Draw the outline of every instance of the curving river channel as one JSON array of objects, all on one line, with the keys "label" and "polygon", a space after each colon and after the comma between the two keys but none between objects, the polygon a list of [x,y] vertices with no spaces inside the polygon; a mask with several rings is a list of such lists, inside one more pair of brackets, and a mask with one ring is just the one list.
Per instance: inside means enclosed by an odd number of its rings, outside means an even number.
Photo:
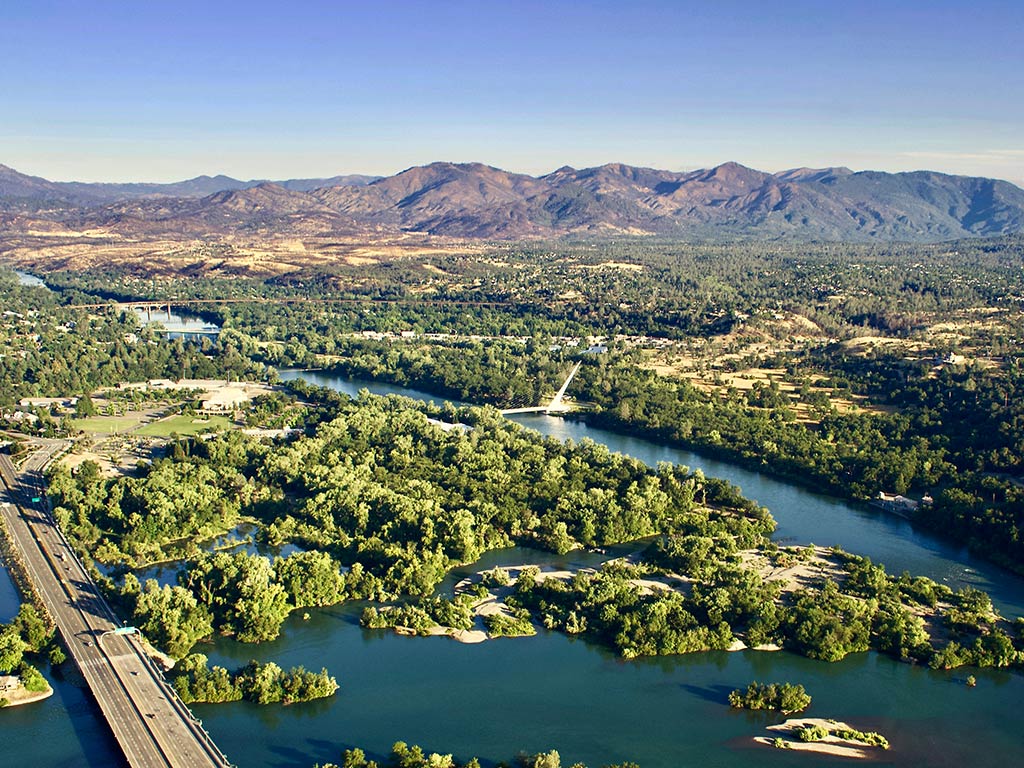
[{"label": "curving river channel", "polygon": [[[360,604],[292,614],[277,641],[252,647],[223,638],[199,648],[216,663],[237,667],[253,658],[317,669],[326,665],[342,686],[332,699],[287,707],[261,707],[244,703],[196,706],[196,712],[226,754],[242,768],[278,766],[309,768],[316,762],[339,761],[341,749],[359,745],[371,756],[385,756],[396,739],[421,744],[425,749],[502,760],[520,751],[559,750],[564,766],[580,760],[592,767],[631,759],[645,768],[818,765],[847,761],[756,746],[751,739],[778,718],[732,711],[725,702],[727,692],[752,680],[801,682],[814,697],[807,715],[845,720],[860,729],[882,731],[893,745],[875,764],[906,766],[1024,766],[1024,675],[972,670],[939,672],[899,663],[874,653],[856,654],[837,664],[811,661],[788,653],[716,652],[627,662],[595,646],[554,633],[466,646],[445,638],[408,638],[359,628]],[[559,439],[590,439],[648,462],[673,461],[734,482],[749,497],[768,507],[779,524],[776,539],[788,543],[836,544],[885,564],[889,572],[912,571],[957,587],[969,584],[990,592],[998,609],[1006,616],[1024,615],[1024,581],[914,528],[908,522],[696,454],[555,417],[530,415],[515,417],[523,425]],[[34,754],[33,766],[110,765],[117,753],[86,696],[72,685],[58,681],[56,696],[41,704],[0,713],[0,731],[8,754]],[[563,558],[529,549],[491,552],[466,572],[497,564],[536,563],[592,563],[595,556],[573,552]],[[282,379],[298,377],[354,395],[360,388],[440,401],[416,390],[307,372],[282,372]],[[13,613],[11,596],[0,589],[0,619]],[[968,689],[963,679],[973,671],[978,687]]]}]

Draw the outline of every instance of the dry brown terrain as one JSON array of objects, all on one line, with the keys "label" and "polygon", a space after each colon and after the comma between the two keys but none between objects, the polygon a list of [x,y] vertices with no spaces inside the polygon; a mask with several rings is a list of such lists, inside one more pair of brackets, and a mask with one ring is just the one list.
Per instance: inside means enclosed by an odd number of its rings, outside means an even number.
[{"label": "dry brown terrain", "polygon": [[574,234],[601,237],[610,235],[700,237],[749,233],[773,239],[783,236],[852,242],[885,241],[936,241],[981,235],[1003,235],[1021,231],[1024,190],[1003,181],[923,173],[911,176],[873,172],[867,177],[844,168],[796,169],[772,174],[729,162],[710,168],[683,173],[614,163],[579,170],[566,166],[538,178],[477,163],[436,162],[377,179],[340,177],[305,180],[297,189],[289,181],[245,183],[226,178],[200,178],[168,185],[56,184],[0,165],[0,229],[4,218],[31,222],[37,232],[53,220],[73,222],[80,230],[100,226],[123,232],[206,232],[212,229],[307,236],[326,233],[425,232],[435,235],[486,240],[517,240]]},{"label": "dry brown terrain", "polygon": [[[790,399],[790,407],[800,422],[815,423],[819,417],[808,405],[799,401],[800,386],[789,377],[784,369],[762,367],[758,365],[737,367],[737,361],[762,359],[832,343],[837,340],[826,335],[816,324],[799,314],[779,312],[768,318],[759,318],[757,323],[742,324],[727,335],[670,344],[653,352],[643,366],[663,377],[683,379],[702,391],[727,396],[731,390],[743,392],[752,389],[757,382],[767,386],[773,383]],[[886,408],[868,402],[861,396],[839,397],[828,386],[818,386],[824,377],[812,375],[810,391],[823,393],[840,413],[851,411],[884,412]],[[878,336],[885,342],[896,341]]]},{"label": "dry brown terrain", "polygon": [[283,275],[344,265],[357,267],[395,260],[420,259],[451,254],[476,255],[484,249],[478,244],[414,233],[367,234],[363,236],[343,238],[318,236],[301,237],[265,235],[210,234],[201,238],[184,233],[179,237],[164,234],[131,236],[109,231],[78,231],[54,225],[54,231],[7,232],[0,236],[0,261],[11,267],[39,274],[62,270],[86,272],[112,268],[141,277],[226,277],[239,276],[266,279]]},{"label": "dry brown terrain", "polygon": [[[726,397],[731,391],[744,392],[758,384],[775,384],[790,400],[789,406],[801,423],[816,423],[820,415],[800,399],[802,380],[789,376],[784,369],[766,367],[755,362],[773,358],[779,354],[794,353],[838,343],[846,355],[867,358],[879,354],[900,358],[910,365],[928,364],[934,377],[946,365],[998,370],[1003,364],[1002,356],[992,352],[991,338],[1015,338],[1020,321],[1020,311],[994,308],[967,309],[927,320],[908,337],[863,334],[840,340],[829,336],[807,318],[793,312],[779,312],[739,324],[728,334],[708,338],[668,343],[656,348],[647,345],[649,354],[642,366],[664,377],[685,380],[700,390]],[[839,396],[819,374],[807,377],[810,393],[823,393],[838,412],[890,413],[892,409],[858,395]],[[954,348],[952,355],[939,352]]]}]

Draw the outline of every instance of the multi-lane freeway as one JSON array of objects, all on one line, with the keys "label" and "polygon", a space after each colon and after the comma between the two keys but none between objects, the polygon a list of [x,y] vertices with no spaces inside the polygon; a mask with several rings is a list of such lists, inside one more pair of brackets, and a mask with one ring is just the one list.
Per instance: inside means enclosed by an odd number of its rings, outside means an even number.
[{"label": "multi-lane freeway", "polygon": [[39,441],[18,472],[7,455],[0,454],[0,474],[8,496],[0,501],[4,521],[24,564],[31,582],[52,617],[69,652],[86,681],[132,768],[225,768],[230,763],[175,693],[134,635],[113,635],[121,625],[50,515],[45,501],[43,469],[64,446],[62,441]]}]

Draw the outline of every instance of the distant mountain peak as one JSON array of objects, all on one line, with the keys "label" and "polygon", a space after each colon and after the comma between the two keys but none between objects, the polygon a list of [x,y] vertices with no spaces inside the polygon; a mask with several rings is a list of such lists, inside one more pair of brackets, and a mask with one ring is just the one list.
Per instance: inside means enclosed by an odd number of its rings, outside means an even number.
[{"label": "distant mountain peak", "polygon": [[735,161],[726,161],[710,169],[713,172],[717,175],[728,174],[753,171],[754,170]]},{"label": "distant mountain peak", "polygon": [[716,180],[731,183],[752,184],[762,182],[768,174],[755,170],[733,161],[729,161],[703,171],[699,177],[701,181],[709,181]]},{"label": "distant mountain peak", "polygon": [[836,167],[817,168],[803,167],[782,171],[773,175],[783,181],[818,181],[852,175],[856,172],[844,166]]},{"label": "distant mountain peak", "polygon": [[219,174],[212,176],[203,174],[179,183],[208,183],[213,182],[222,183],[226,182],[236,184],[244,184],[239,180],[223,174]]}]

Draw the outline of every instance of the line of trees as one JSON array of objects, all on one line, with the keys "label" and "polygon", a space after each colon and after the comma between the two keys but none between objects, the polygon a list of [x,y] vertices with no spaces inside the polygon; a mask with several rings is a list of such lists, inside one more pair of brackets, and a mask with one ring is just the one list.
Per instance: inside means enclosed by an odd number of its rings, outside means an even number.
[{"label": "line of trees", "polygon": [[[457,761],[452,754],[427,753],[422,747],[396,741],[389,756],[380,761],[368,759],[364,751],[358,748],[343,750],[340,763],[317,764],[316,768],[480,768],[480,761],[476,758],[472,758],[465,762]],[[555,749],[545,753],[521,753],[510,762],[499,762],[499,768],[561,768],[562,764],[560,755]],[[604,768],[640,768],[636,763],[626,762],[602,766]],[[573,763],[569,768],[587,768],[583,763]]]},{"label": "line of trees", "polygon": [[177,693],[185,703],[215,703],[245,700],[264,705],[275,703],[290,704],[332,696],[338,688],[337,681],[324,669],[315,673],[298,666],[286,672],[273,662],[262,664],[252,661],[241,669],[231,672],[220,666],[208,667],[208,658],[202,654],[191,654],[175,665],[172,683]]},{"label": "line of trees", "polygon": [[803,711],[811,704],[811,697],[801,684],[792,684],[787,682],[763,684],[753,680],[745,690],[736,689],[729,693],[728,700],[731,707],[756,710],[775,710],[787,714]]}]

